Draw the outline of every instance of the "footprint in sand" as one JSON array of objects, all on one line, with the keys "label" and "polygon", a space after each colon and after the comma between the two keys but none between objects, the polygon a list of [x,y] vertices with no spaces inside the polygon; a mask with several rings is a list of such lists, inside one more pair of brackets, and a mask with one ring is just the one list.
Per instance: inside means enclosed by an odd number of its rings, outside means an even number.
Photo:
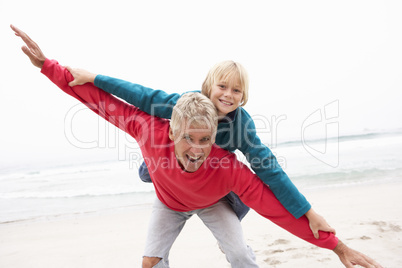
[{"label": "footprint in sand", "polygon": [[382,221],[374,221],[370,224],[377,226],[380,231],[383,232],[390,232],[388,231],[397,232],[401,232],[402,230],[402,228],[398,225]]},{"label": "footprint in sand", "polygon": [[[373,222],[364,223],[360,223],[360,225],[372,225],[376,226],[381,233],[394,232],[401,232],[402,230],[401,226],[383,221],[371,221]],[[364,235],[356,239],[364,240],[368,240],[372,239],[371,237]],[[349,238],[345,240],[353,240],[357,238],[355,238]]]},{"label": "footprint in sand", "polygon": [[289,240],[283,239],[277,239],[277,241],[276,239],[272,245],[282,245],[289,244],[290,242]]},{"label": "footprint in sand", "polygon": [[264,259],[264,262],[271,266],[275,265],[279,265],[283,263],[282,262],[278,260],[267,258],[268,259]]}]

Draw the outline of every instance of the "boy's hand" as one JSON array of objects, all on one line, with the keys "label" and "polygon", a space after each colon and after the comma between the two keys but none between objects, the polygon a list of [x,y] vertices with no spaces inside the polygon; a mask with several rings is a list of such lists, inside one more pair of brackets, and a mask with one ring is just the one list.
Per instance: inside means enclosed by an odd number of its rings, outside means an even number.
[{"label": "boy's hand", "polygon": [[31,61],[33,65],[39,68],[42,68],[46,58],[45,56],[39,47],[27,34],[16,27],[12,25],[10,25],[11,29],[15,32],[15,35],[20,37],[24,41],[27,46],[23,46],[22,49],[24,53],[28,56]]},{"label": "boy's hand", "polygon": [[335,229],[330,226],[323,217],[318,214],[312,209],[311,209],[304,215],[308,218],[309,222],[310,229],[311,229],[316,239],[319,239],[319,232],[317,231],[331,232],[335,234],[337,234],[336,233]]},{"label": "boy's hand", "polygon": [[76,68],[73,68],[66,66],[66,69],[71,73],[74,78],[74,80],[69,83],[69,86],[72,87],[78,85],[82,85],[89,82],[93,83],[95,79],[96,75],[85,70]]}]

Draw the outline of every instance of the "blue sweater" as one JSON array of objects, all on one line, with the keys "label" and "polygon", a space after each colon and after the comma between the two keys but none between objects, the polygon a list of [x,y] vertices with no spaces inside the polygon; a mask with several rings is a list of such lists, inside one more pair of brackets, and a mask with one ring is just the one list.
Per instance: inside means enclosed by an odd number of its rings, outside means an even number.
[{"label": "blue sweater", "polygon": [[[252,169],[260,178],[263,182],[267,184],[280,202],[294,217],[298,218],[305,214],[311,207],[309,203],[306,199],[298,190],[277,162],[276,158],[268,147],[263,144],[257,135],[255,125],[251,117],[243,108],[239,108],[227,115],[225,120],[219,121],[216,139],[216,144],[225,149],[233,152],[237,149],[244,154]],[[170,94],[160,90],[156,90],[122,80],[102,75],[97,75],[94,82],[94,85],[120,98],[137,107],[141,110],[149,114],[164,118],[170,119],[173,107],[182,95],[176,93]]]}]

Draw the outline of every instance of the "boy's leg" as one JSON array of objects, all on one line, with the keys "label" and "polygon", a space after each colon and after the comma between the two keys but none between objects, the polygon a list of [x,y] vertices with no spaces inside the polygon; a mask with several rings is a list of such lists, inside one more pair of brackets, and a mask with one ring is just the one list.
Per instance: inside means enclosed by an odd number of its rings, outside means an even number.
[{"label": "boy's leg", "polygon": [[250,208],[242,202],[240,198],[233,192],[228,193],[225,197],[228,201],[229,204],[239,219],[241,221],[246,215],[249,212]]},{"label": "boy's leg", "polygon": [[254,253],[251,248],[247,245],[243,235],[243,231],[239,219],[230,206],[225,198],[223,198],[217,203],[207,208],[198,211],[197,214],[204,223],[211,231],[217,240],[220,246],[226,255],[227,259],[231,264],[232,267],[247,267],[249,268],[258,267],[256,262]]},{"label": "boy's leg", "polygon": [[156,198],[154,203],[150,221],[144,254],[143,263],[143,267],[169,267],[169,259],[168,261],[169,252],[175,240],[181,231],[187,219],[191,217],[190,213],[179,212],[171,210],[162,203]]},{"label": "boy's leg", "polygon": [[144,161],[139,168],[139,176],[140,178],[143,182],[152,183],[152,181],[147,167]]}]

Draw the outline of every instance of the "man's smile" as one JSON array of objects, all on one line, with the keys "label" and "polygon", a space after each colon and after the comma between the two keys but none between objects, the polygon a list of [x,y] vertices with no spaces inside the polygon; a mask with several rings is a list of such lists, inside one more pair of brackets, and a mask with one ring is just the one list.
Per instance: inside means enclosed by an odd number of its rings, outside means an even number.
[{"label": "man's smile", "polygon": [[187,154],[186,155],[187,159],[191,162],[193,163],[201,159],[201,156],[195,157],[197,156],[191,156]]}]

